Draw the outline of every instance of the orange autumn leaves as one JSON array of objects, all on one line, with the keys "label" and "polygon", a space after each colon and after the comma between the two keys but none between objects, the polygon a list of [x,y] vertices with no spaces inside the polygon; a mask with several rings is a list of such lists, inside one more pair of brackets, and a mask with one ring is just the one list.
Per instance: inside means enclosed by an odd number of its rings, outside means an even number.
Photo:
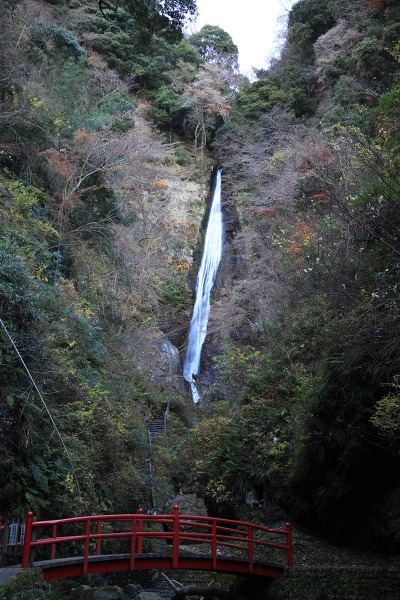
[{"label": "orange autumn leaves", "polygon": [[290,243],[286,251],[290,255],[291,255],[295,264],[301,264],[304,262],[306,249],[314,233],[312,229],[306,222],[302,220],[298,220],[295,225],[294,231],[290,237]]}]

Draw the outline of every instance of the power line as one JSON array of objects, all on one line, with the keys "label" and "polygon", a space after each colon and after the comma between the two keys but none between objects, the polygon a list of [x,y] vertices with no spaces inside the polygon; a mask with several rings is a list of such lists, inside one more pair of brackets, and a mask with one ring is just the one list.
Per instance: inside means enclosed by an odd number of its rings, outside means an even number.
[{"label": "power line", "polygon": [[59,430],[51,414],[43,397],[32,376],[19,351],[13,339],[7,329],[2,319],[0,317],[0,322],[16,353],[28,376],[42,403],[59,438],[65,453],[69,461],[74,477],[77,487],[78,494],[80,497],[81,492],[79,483],[73,463],[70,455]]}]

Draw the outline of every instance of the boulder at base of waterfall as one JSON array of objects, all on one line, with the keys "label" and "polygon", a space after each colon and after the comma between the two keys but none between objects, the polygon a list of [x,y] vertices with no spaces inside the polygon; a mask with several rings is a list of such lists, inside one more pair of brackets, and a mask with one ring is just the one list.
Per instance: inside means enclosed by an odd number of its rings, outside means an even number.
[{"label": "boulder at base of waterfall", "polygon": [[[168,503],[166,507],[165,512],[169,514],[173,513],[173,505],[179,505],[179,513],[182,515],[188,515],[207,516],[207,510],[204,501],[192,493],[185,494],[181,493],[174,498],[172,502]],[[180,530],[192,533],[205,533],[204,528],[193,526],[183,526]],[[181,541],[180,545],[188,547],[193,545],[189,542]],[[204,549],[207,550],[206,545],[204,545]]]},{"label": "boulder at base of waterfall", "polygon": [[182,391],[184,385],[183,380],[181,363],[178,349],[165,336],[162,331],[152,331],[136,333],[129,331],[129,342],[126,338],[126,352],[130,354],[133,361],[141,374],[147,377],[152,381],[177,390]]},{"label": "boulder at base of waterfall", "polygon": [[181,371],[181,364],[178,349],[167,339],[163,338],[163,339],[155,341],[154,345],[158,349],[159,355],[159,359],[155,361],[152,377],[152,381],[161,381],[162,383],[166,383],[176,389],[180,389]]},{"label": "boulder at base of waterfall", "polygon": [[189,515],[207,516],[207,510],[204,501],[193,493],[182,493],[180,492],[173,500],[167,503],[165,512],[172,514],[174,505],[178,505],[180,514]]},{"label": "boulder at base of waterfall", "polygon": [[182,369],[178,350],[166,337],[154,339],[151,342],[145,345],[146,349],[138,362],[140,370],[149,374],[150,378],[153,382],[160,383],[167,387],[171,387],[177,390],[181,390],[182,384]]}]

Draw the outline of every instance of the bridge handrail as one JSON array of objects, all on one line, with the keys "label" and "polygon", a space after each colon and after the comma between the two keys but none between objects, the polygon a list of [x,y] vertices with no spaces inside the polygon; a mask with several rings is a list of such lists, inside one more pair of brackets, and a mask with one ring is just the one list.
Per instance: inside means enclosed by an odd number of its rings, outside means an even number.
[{"label": "bridge handrail", "polygon": [[[137,514],[91,515],[41,521],[33,521],[33,512],[28,512],[26,522],[22,564],[23,569],[30,565],[31,550],[40,546],[51,546],[51,560],[55,560],[56,545],[78,541],[84,542],[83,573],[87,573],[90,542],[96,541],[96,556],[101,555],[101,540],[112,538],[116,539],[127,538],[131,539],[130,568],[134,568],[135,556],[143,553],[143,539],[162,539],[172,541],[172,568],[178,567],[180,542],[186,542],[211,545],[211,554],[214,569],[221,557],[217,553],[217,546],[241,550],[247,553],[250,573],[252,572],[255,548],[264,546],[285,551],[287,558],[287,565],[292,567],[292,549],[290,524],[286,523],[286,529],[274,529],[248,522],[194,515],[179,515],[179,506],[175,504],[173,515],[152,515],[144,514],[141,508]],[[85,532],[77,535],[57,535],[57,530],[60,525],[85,523]],[[130,531],[101,532],[102,523],[114,523],[131,523]],[[260,533],[277,534],[285,537],[285,543],[277,543],[256,538]],[[152,531],[144,530],[144,523],[170,526],[171,531]],[[32,534],[41,528],[52,528],[51,536],[32,540]],[[97,523],[97,532],[91,532],[91,523]],[[198,531],[186,531],[193,527]]]}]

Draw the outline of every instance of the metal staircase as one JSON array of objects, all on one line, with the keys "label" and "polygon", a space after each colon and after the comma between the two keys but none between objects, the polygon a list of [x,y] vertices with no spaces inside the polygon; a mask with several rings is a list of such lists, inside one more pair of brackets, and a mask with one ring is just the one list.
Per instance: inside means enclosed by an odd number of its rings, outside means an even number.
[{"label": "metal staircase", "polygon": [[152,462],[152,445],[157,441],[157,437],[162,435],[166,436],[167,423],[167,419],[169,411],[169,400],[168,403],[162,403],[159,411],[155,415],[151,414],[150,418],[147,419],[147,430],[150,448],[149,451],[148,465],[149,475],[149,483],[152,507],[152,511],[156,513],[156,504],[154,490],[154,468]]},{"label": "metal staircase", "polygon": [[151,417],[147,422],[147,429],[150,443],[152,443],[154,437],[161,435],[166,435],[167,422],[167,418],[169,411],[169,402],[167,403],[162,403],[159,412]]}]

